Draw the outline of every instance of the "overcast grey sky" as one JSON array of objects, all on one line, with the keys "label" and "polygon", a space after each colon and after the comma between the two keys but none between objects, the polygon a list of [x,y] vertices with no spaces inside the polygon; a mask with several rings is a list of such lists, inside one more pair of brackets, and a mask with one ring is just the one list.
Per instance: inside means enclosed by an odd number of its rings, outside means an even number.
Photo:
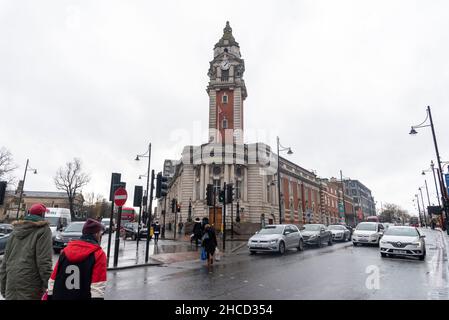
[{"label": "overcast grey sky", "polygon": [[[443,160],[448,160],[449,128],[446,124],[449,114],[449,3],[445,1],[316,1],[94,1],[16,1],[0,0],[0,145],[10,149],[19,167],[15,174],[22,177],[26,159],[30,157],[30,166],[38,169],[39,175],[28,175],[25,190],[55,190],[52,178],[58,168],[74,157],[80,157],[93,181],[83,190],[108,195],[111,172],[121,172],[130,189],[141,181],[137,175],[146,173],[146,162],[134,162],[135,154],[145,152],[149,141],[153,144],[152,168],[159,172],[164,159],[179,159],[184,145],[206,143],[208,120],[207,71],[213,56],[213,47],[222,34],[225,22],[229,20],[246,65],[245,78],[248,92],[244,111],[246,142],[265,142],[274,147],[276,134],[280,136],[282,144],[291,146],[294,153],[289,159],[323,177],[337,176],[342,168],[344,176],[359,180],[372,190],[376,201],[396,203],[416,214],[412,200],[419,186],[425,185],[421,173],[435,157],[430,129],[424,127],[416,137],[409,136],[410,125],[421,123],[426,117],[426,106],[431,105]],[[433,179],[427,175],[432,201],[436,203]]]}]

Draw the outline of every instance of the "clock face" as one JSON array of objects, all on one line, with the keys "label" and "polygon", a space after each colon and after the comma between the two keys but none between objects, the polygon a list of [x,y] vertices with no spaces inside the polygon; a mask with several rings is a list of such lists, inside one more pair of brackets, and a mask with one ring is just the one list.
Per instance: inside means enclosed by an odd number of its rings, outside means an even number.
[{"label": "clock face", "polygon": [[230,65],[229,61],[226,60],[224,61],[220,64],[220,66],[222,70],[225,70],[229,69]]}]

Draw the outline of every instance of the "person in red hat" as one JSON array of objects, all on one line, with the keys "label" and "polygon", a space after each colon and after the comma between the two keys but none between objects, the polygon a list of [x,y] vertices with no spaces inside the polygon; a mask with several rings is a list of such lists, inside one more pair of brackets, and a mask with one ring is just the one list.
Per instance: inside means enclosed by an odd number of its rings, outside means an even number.
[{"label": "person in red hat", "polygon": [[34,204],[28,211],[28,215],[22,220],[13,222],[14,229],[7,243],[3,261],[0,268],[0,283],[1,295],[7,300],[39,300],[46,289],[52,268],[52,234],[48,222],[44,220],[45,213],[49,210],[42,204]]},{"label": "person in red hat", "polygon": [[84,223],[81,240],[74,240],[69,242],[66,248],[62,251],[48,282],[47,300],[79,300],[104,299],[107,277],[107,261],[106,256],[100,244],[103,231],[103,225],[99,222],[93,219],[89,219]]}]

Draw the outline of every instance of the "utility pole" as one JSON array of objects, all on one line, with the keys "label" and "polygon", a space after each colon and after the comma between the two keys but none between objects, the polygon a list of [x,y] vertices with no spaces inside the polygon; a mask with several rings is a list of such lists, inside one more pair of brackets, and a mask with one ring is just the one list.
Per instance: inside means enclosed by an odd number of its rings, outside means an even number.
[{"label": "utility pole", "polygon": [[423,198],[422,189],[423,188],[419,187],[419,191],[421,196],[421,199],[423,207],[423,214],[424,224],[427,229],[427,222],[426,215],[425,206]]},{"label": "utility pole", "polygon": [[[149,255],[149,246],[152,217],[152,202],[153,198],[154,180],[154,170],[152,170],[151,175],[150,200],[149,198],[150,203],[149,208],[147,208],[148,217],[147,222],[147,233],[146,246],[145,263],[149,262],[148,261]],[[150,143],[150,147],[151,148],[151,144]],[[151,150],[150,148],[150,152],[151,152]]]},{"label": "utility pole", "polygon": [[345,222],[347,225],[346,216],[345,204],[344,197],[345,199],[344,186],[343,179],[342,170],[340,170],[340,174],[342,190],[342,199],[343,197],[342,201],[343,211]]},{"label": "utility pole", "polygon": [[223,251],[225,250],[226,236],[226,212],[227,200],[228,196],[227,193],[226,182],[224,182],[223,189],[224,187],[224,191],[223,208],[223,225],[222,223],[223,231]]}]

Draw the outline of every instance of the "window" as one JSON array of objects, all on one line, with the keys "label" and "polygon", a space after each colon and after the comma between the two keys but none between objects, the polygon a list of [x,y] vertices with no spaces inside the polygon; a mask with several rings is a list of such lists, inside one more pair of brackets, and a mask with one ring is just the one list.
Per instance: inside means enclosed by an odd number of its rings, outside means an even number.
[{"label": "window", "polygon": [[228,96],[225,94],[223,94],[222,99],[222,103],[227,104],[228,102]]},{"label": "window", "polygon": [[222,127],[223,129],[227,129],[228,127],[228,123],[227,119],[223,119],[222,123]]},{"label": "window", "polygon": [[221,81],[228,81],[229,79],[229,70],[222,70],[221,77]]}]

